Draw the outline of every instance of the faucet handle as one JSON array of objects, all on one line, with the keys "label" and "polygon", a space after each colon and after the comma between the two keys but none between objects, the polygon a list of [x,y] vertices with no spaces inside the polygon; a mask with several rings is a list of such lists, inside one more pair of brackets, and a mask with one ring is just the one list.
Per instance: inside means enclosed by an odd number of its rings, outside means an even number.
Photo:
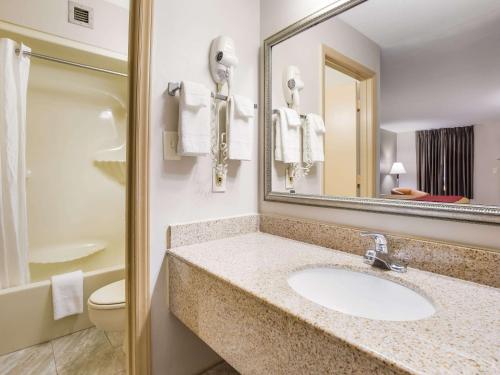
[{"label": "faucet handle", "polygon": [[387,240],[385,236],[383,234],[366,232],[362,232],[359,236],[366,237],[370,237],[374,239],[376,247],[375,246],[375,251],[385,253],[389,252],[388,251],[387,244]]}]

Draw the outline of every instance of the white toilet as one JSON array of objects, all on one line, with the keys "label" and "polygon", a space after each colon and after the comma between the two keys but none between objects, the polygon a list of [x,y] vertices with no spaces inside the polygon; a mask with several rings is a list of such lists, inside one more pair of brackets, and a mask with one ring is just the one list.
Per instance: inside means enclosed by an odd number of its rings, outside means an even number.
[{"label": "white toilet", "polygon": [[94,323],[96,327],[105,331],[125,331],[126,325],[126,317],[125,288],[125,279],[108,284],[93,292],[88,299],[87,303],[90,320]]}]

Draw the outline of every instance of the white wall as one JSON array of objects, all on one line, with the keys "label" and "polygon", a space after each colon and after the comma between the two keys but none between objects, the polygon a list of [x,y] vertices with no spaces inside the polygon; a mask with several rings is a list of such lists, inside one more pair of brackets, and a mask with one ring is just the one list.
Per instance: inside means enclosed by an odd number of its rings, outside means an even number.
[{"label": "white wall", "polygon": [[413,131],[409,132],[397,133],[397,161],[402,162],[407,172],[406,174],[400,174],[400,187],[408,187],[412,188],[417,189],[417,172],[416,149],[416,133]]},{"label": "white wall", "polygon": [[444,33],[434,40],[428,40],[422,35],[421,45],[410,45],[399,48],[382,49],[382,92],[381,127],[397,132],[497,122],[500,117],[500,112],[498,88],[500,84],[500,74],[494,74],[500,64],[500,48],[490,48],[498,43],[500,36],[499,22],[500,18],[497,4],[496,19],[489,19],[483,16],[478,18],[481,22],[468,24],[461,32],[452,32]]},{"label": "white wall", "polygon": [[[244,0],[202,2],[194,0],[179,1],[156,1],[154,11],[153,46],[152,54],[151,139],[150,149],[151,157],[150,183],[151,203],[151,262],[153,374],[195,374],[217,361],[218,357],[202,342],[169,313],[167,303],[167,291],[165,269],[166,230],[169,224],[197,220],[258,212],[258,163],[257,142],[255,142],[254,159],[249,162],[230,162],[227,192],[222,194],[212,194],[211,189],[211,161],[209,157],[192,158],[186,157],[179,161],[163,162],[162,157],[162,130],[167,129],[176,130],[178,111],[178,99],[166,95],[167,82],[171,81],[190,80],[202,83],[214,90],[215,86],[211,78],[208,67],[208,53],[211,40],[220,35],[228,35],[234,39],[240,66],[236,68],[233,92],[244,95],[257,102],[258,96],[259,10],[259,2]],[[258,127],[256,123],[255,130],[256,139]]]},{"label": "white wall", "polygon": [[[286,105],[282,87],[282,77],[284,69],[289,65],[295,65],[299,67],[304,84],[304,88],[300,94],[300,112],[304,114],[309,113],[322,114],[322,44],[327,46],[355,60],[376,72],[378,77],[380,58],[380,52],[377,45],[348,25],[338,19],[333,19],[314,27],[279,44],[273,48],[272,85],[272,98],[273,108],[278,108]],[[320,163],[314,166],[308,176],[298,181],[295,189],[298,193],[311,194],[322,194],[323,188],[322,171],[324,166]],[[273,189],[277,191],[284,191],[285,179],[284,164],[280,162],[273,162]]]},{"label": "white wall", "polygon": [[475,149],[474,166],[474,198],[472,202],[477,204],[494,205],[500,205],[500,123],[488,123],[474,126]]},{"label": "white wall", "polygon": [[68,23],[68,0],[1,0],[0,5],[0,20],[79,42],[127,55],[128,49],[128,30],[129,12],[125,7],[116,5],[102,0],[77,0],[80,4],[92,7],[94,11],[94,29]]},{"label": "white wall", "polygon": [[[351,210],[344,210],[304,206],[282,203],[268,202],[260,200],[260,210],[264,213],[273,213],[326,221],[342,224],[351,225],[385,231],[432,238],[499,249],[500,226],[484,225],[450,221],[363,212]],[[265,39],[288,25],[317,10],[332,3],[331,0],[302,1],[298,0],[261,0],[261,38]]]},{"label": "white wall", "polygon": [[397,161],[397,134],[386,130],[380,129],[380,191],[381,194],[390,194],[392,189],[396,186],[396,178],[394,175],[390,175],[389,173],[393,163]]}]

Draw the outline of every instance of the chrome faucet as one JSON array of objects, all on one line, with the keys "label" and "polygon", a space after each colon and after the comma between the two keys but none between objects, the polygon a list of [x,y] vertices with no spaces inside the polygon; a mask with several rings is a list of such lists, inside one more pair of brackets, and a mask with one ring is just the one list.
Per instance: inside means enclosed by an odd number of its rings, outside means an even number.
[{"label": "chrome faucet", "polygon": [[375,245],[375,249],[371,249],[367,250],[364,256],[364,262],[373,266],[378,267],[383,269],[392,270],[398,272],[406,272],[406,266],[396,262],[391,255],[388,248],[386,236],[376,233],[361,233],[361,237],[370,237],[374,239]]}]

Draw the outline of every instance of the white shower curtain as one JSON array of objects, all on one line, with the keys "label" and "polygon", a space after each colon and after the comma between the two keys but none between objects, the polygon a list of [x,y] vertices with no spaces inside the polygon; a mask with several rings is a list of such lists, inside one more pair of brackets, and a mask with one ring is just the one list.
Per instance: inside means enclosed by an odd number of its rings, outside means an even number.
[{"label": "white shower curtain", "polygon": [[27,210],[26,203],[26,159],[25,155],[26,141],[26,105],[27,87],[30,63],[29,58],[20,53],[16,55],[16,48],[29,51],[24,45],[18,45],[12,40],[0,38],[0,289],[29,283]]}]

